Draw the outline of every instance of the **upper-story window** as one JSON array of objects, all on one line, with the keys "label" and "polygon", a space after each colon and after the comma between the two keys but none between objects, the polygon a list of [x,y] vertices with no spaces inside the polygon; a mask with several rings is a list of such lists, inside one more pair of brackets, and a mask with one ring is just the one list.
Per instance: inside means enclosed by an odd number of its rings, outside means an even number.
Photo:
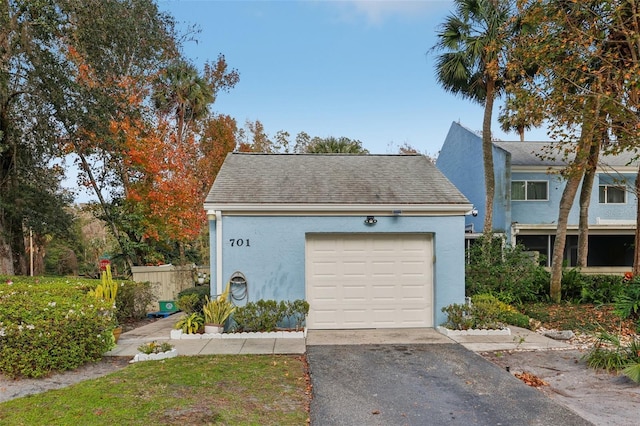
[{"label": "upper-story window", "polygon": [[511,186],[511,200],[522,200],[533,201],[548,200],[548,181],[531,181],[525,180],[523,181],[512,181]]},{"label": "upper-story window", "polygon": [[620,184],[616,185],[604,184],[600,180],[599,200],[600,204],[625,204],[627,201],[627,192],[625,186]]}]

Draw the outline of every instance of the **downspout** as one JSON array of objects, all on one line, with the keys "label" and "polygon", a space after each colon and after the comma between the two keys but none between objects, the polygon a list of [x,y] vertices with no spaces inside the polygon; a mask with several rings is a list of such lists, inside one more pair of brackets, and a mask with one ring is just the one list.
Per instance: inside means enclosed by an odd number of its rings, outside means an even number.
[{"label": "downspout", "polygon": [[222,250],[223,246],[222,231],[222,212],[218,210],[215,211],[216,223],[216,295],[222,294],[223,290],[223,286],[222,279],[223,281],[222,268]]}]

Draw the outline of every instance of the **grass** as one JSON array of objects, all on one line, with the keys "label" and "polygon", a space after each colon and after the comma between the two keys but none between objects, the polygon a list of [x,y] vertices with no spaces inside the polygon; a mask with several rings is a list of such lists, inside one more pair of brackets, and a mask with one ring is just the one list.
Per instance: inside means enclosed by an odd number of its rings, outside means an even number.
[{"label": "grass", "polygon": [[138,425],[303,425],[307,424],[310,387],[307,379],[305,358],[298,356],[274,356],[249,355],[245,356],[211,356],[179,357],[161,361],[135,363],[117,372],[98,379],[85,381],[66,388],[0,403],[0,425],[111,425],[117,424]]}]

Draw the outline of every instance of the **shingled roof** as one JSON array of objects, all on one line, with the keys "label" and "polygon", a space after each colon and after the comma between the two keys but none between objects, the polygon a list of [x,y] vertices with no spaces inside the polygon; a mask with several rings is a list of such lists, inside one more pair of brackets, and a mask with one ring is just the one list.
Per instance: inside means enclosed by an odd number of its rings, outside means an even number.
[{"label": "shingled roof", "polygon": [[452,204],[469,205],[468,201],[446,177],[423,155],[357,155],[335,154],[273,154],[229,153],[205,201],[205,206],[265,204],[340,205],[429,205]]},{"label": "shingled roof", "polygon": [[[573,153],[564,158],[562,149],[568,149],[569,153],[574,151],[570,148],[576,144],[561,144],[546,142],[493,142],[494,145],[510,153],[512,166],[540,166],[551,167],[556,166],[563,167],[567,165],[567,161],[571,161],[574,157]],[[615,155],[609,155],[601,156],[600,163],[613,168],[638,164],[634,161],[635,153],[625,151]],[[540,153],[545,155],[541,158]]]}]

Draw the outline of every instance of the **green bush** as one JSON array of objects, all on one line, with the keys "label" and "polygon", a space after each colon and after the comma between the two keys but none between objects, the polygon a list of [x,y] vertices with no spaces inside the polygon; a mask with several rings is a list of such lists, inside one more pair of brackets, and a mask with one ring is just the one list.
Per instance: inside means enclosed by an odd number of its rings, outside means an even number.
[{"label": "green bush", "polygon": [[236,331],[254,332],[266,332],[273,331],[278,327],[294,327],[298,329],[302,328],[309,309],[309,303],[303,300],[287,301],[276,302],[275,300],[258,300],[237,308],[233,315],[234,327]]},{"label": "green bush", "polygon": [[464,330],[477,328],[477,323],[470,310],[470,306],[463,304],[452,304],[442,308],[442,312],[447,315],[447,320],[441,324],[442,326],[452,330]]},{"label": "green bush", "polygon": [[[613,303],[624,291],[623,277],[616,275],[605,275],[601,274],[595,275],[583,275],[580,280],[582,284],[579,297],[576,301],[582,303],[605,304]],[[567,296],[565,300],[576,300]]]},{"label": "green bush", "polygon": [[486,250],[482,249],[485,245],[481,239],[470,248],[467,253],[468,261],[466,267],[466,292],[467,296],[484,293],[490,293],[506,303],[519,303],[531,301],[538,301],[546,296],[549,283],[549,275],[547,271],[533,260],[530,253],[526,252],[523,246],[519,245],[512,247],[508,245],[503,247],[502,240],[493,238],[490,244],[486,245]]},{"label": "green bush", "polygon": [[61,371],[73,369],[87,362],[100,359],[103,353],[114,347],[114,341],[112,331],[115,325],[114,313],[112,307],[88,295],[86,287],[96,284],[64,279],[44,279],[39,283],[37,279],[23,280],[14,276],[12,284],[8,284],[6,279],[0,282],[0,371],[9,376],[43,377],[53,371]]},{"label": "green bush", "polygon": [[309,303],[305,300],[300,299],[292,301],[285,301],[285,314],[286,326],[296,328],[294,329],[299,330],[304,327],[307,314],[309,310]]},{"label": "green bush", "polygon": [[501,301],[497,298],[489,294],[479,294],[471,298],[471,305],[466,305],[454,304],[444,307],[441,311],[447,314],[447,321],[442,325],[448,328],[460,330],[473,329],[497,329],[502,328],[506,325],[512,325],[525,328],[529,328],[529,317],[519,312],[513,307]]},{"label": "green bush", "polygon": [[146,317],[148,306],[153,302],[154,298],[151,283],[147,282],[139,282],[128,281],[120,283],[116,298],[116,312],[118,322],[122,323],[127,321],[140,319]]},{"label": "green bush", "polygon": [[614,300],[615,313],[623,319],[632,318],[640,325],[640,278],[634,276],[633,280],[623,285],[622,291]]},{"label": "green bush", "polygon": [[199,332],[203,329],[205,322],[204,318],[201,313],[197,312],[192,312],[191,314],[185,315],[175,323],[175,329],[180,329],[186,334],[195,334]]},{"label": "green bush", "polygon": [[583,357],[586,361],[588,366],[595,369],[603,369],[607,371],[621,371],[625,375],[635,382],[640,384],[640,340],[636,339],[625,345],[620,341],[619,337],[609,333],[603,333],[599,335],[598,340],[590,351]]},{"label": "green bush", "polygon": [[184,310],[179,306],[179,301],[183,296],[190,295],[197,295],[198,299],[197,303],[190,307],[191,311],[189,312],[201,312],[203,307],[206,302],[206,298],[210,296],[210,285],[201,285],[203,286],[191,287],[186,289],[178,293],[177,300],[176,298],[177,305],[180,310]]},{"label": "green bush", "polygon": [[176,304],[177,308],[186,314],[189,315],[193,313],[198,313],[202,311],[202,306],[199,295],[194,293],[189,294],[185,294],[181,296],[177,299]]}]

